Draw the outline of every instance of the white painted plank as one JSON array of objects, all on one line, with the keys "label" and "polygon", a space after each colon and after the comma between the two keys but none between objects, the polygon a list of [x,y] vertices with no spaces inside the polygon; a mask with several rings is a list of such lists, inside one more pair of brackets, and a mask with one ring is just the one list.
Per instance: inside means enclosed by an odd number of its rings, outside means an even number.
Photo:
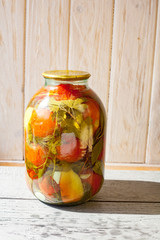
[{"label": "white painted plank", "polygon": [[24,91],[23,86],[23,75],[24,53],[23,49],[24,39],[24,25],[25,5],[25,1],[23,0],[8,1],[0,0],[0,66],[0,159],[14,159],[14,160],[23,158],[23,130],[22,126],[23,118],[23,95]]},{"label": "white painted plank", "polygon": [[69,55],[69,69],[84,70],[90,72],[91,76],[89,80],[89,84],[92,89],[96,92],[103,102],[107,111],[108,103],[109,76],[110,72],[111,48],[112,34],[113,3],[113,0],[99,0],[101,1],[94,0],[90,1],[82,0],[71,0],[70,30]]},{"label": "white painted plank", "polygon": [[136,204],[132,203],[128,204],[120,203],[97,203],[89,202],[80,206],[61,208],[50,207],[38,201],[30,200],[6,200],[0,199],[0,233],[3,240],[13,239],[14,240],[36,240],[49,239],[90,239],[92,240],[97,239],[112,240],[110,239],[118,240],[123,239],[138,240],[158,240],[160,236],[159,221],[160,223],[160,204]]},{"label": "white painted plank", "polygon": [[26,33],[26,54],[25,77],[25,106],[27,105],[30,99],[37,90],[44,85],[44,80],[42,76],[42,73],[47,70],[62,69],[67,69],[68,47],[68,39],[69,17],[69,0],[53,0],[55,1],[47,0],[36,0],[32,1],[28,0],[27,3]]},{"label": "white painted plank", "polygon": [[148,140],[146,158],[146,162],[149,164],[160,164],[160,2],[159,1],[158,10],[157,27],[156,38],[155,57],[154,62],[153,81],[152,88],[151,103],[150,116],[149,125]]},{"label": "white painted plank", "polygon": [[125,0],[121,1],[116,0],[115,3],[113,40],[113,45],[111,71],[110,96],[109,103],[108,123],[107,146],[107,162],[144,163],[145,159],[147,138],[150,100],[153,66],[155,39],[155,31],[157,11],[157,1],[141,0],[137,0],[129,1]]}]

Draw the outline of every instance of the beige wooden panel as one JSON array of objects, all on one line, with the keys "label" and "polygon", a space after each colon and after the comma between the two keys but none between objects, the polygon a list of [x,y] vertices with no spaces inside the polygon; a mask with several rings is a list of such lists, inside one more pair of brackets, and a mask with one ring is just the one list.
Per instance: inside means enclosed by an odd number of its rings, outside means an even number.
[{"label": "beige wooden panel", "polygon": [[68,47],[68,39],[69,17],[69,0],[38,0],[30,1],[32,0],[27,0],[27,7],[26,30],[26,55],[25,78],[25,106],[27,105],[29,100],[34,93],[45,83],[41,75],[45,70],[62,69],[67,69]]},{"label": "beige wooden panel", "polygon": [[148,125],[150,98],[153,66],[155,39],[157,5],[157,1],[141,0],[137,0],[129,1],[125,0],[121,1],[115,0],[114,32],[113,30],[113,46],[111,70],[110,97],[109,104],[107,150],[107,160],[110,162],[118,162],[143,163],[145,159]]},{"label": "beige wooden panel", "polygon": [[150,118],[149,123],[148,142],[147,147],[146,162],[150,164],[160,164],[160,1],[159,3],[158,10],[157,27],[156,38],[155,57],[154,62],[153,81],[152,88],[151,103]]},{"label": "beige wooden panel", "polygon": [[72,0],[71,3],[70,33],[69,52],[69,69],[85,70],[90,72],[92,76],[89,80],[90,87],[95,90],[102,100],[105,106],[107,107],[109,82],[109,74],[111,54],[112,28],[113,6],[113,0],[88,0],[90,1],[82,0]]},{"label": "beige wooden panel", "polygon": [[22,159],[23,153],[22,141],[23,135],[22,125],[23,119],[23,71],[24,53],[23,49],[24,39],[24,19],[25,11],[24,0],[19,0],[11,1],[0,0],[0,159]]}]

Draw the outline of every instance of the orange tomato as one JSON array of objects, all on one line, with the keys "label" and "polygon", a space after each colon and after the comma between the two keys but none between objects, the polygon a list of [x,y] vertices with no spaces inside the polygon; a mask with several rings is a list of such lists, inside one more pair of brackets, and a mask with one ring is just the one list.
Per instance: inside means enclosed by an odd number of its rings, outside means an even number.
[{"label": "orange tomato", "polygon": [[84,119],[89,118],[87,117],[91,117],[93,125],[93,131],[94,133],[97,129],[99,125],[100,117],[99,104],[98,106],[97,102],[92,99],[89,99],[87,103],[86,103],[88,107],[86,109],[83,115],[84,115]]},{"label": "orange tomato", "polygon": [[40,145],[32,143],[31,144],[27,144],[26,142],[25,147],[25,155],[26,159],[36,166],[38,167],[42,165],[46,160],[47,150],[43,149]]},{"label": "orange tomato", "polygon": [[56,147],[57,153],[57,158],[60,160],[70,162],[75,162],[79,160],[83,157],[85,149],[84,151],[81,147],[81,145],[79,139],[75,137],[75,135],[71,133],[63,133],[62,136],[61,141],[61,145]]},{"label": "orange tomato", "polygon": [[55,181],[53,180],[51,176],[44,176],[42,180],[39,184],[39,187],[43,194],[48,195],[49,195],[49,196],[54,194],[55,193],[59,191],[59,187]]},{"label": "orange tomato", "polygon": [[26,141],[27,137],[27,133],[25,128],[24,130],[24,141]]},{"label": "orange tomato", "polygon": [[28,170],[27,171],[27,172],[30,178],[33,179],[37,179],[38,177],[38,175],[34,172],[36,171],[30,169]]},{"label": "orange tomato", "polygon": [[39,137],[45,137],[52,134],[54,132],[55,124],[56,124],[55,120],[52,119],[52,112],[51,112],[47,109],[37,109],[33,111],[31,119],[31,125],[32,131],[34,136]]}]

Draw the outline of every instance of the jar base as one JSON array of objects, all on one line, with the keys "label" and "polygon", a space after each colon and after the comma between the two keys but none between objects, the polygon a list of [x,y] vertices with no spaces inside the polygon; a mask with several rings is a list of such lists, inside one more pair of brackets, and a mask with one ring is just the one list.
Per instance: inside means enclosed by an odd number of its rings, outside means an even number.
[{"label": "jar base", "polygon": [[89,194],[85,194],[87,195],[85,196],[80,200],[79,201],[64,203],[66,202],[59,201],[55,198],[54,200],[55,202],[52,201],[46,197],[46,196],[39,192],[38,193],[34,193],[34,195],[37,199],[38,200],[43,203],[49,205],[47,206],[60,207],[68,207],[80,205],[85,203],[91,200],[92,199],[100,192],[101,188],[95,193],[95,194],[89,197],[86,196]]}]

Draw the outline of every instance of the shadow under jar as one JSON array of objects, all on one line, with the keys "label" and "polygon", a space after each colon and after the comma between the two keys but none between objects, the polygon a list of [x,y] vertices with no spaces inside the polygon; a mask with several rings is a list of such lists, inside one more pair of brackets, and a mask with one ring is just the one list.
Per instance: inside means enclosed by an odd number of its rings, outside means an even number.
[{"label": "shadow under jar", "polygon": [[73,205],[82,203],[88,200],[98,192],[103,184],[104,177],[105,141],[105,113],[104,108],[100,100],[97,96],[88,86],[88,79],[91,74],[81,71],[58,70],[60,71],[47,71],[43,73],[45,80],[45,84],[31,99],[26,109],[24,120],[25,144],[25,154],[26,176],[27,183],[30,189],[37,198],[43,202],[58,205]]}]

